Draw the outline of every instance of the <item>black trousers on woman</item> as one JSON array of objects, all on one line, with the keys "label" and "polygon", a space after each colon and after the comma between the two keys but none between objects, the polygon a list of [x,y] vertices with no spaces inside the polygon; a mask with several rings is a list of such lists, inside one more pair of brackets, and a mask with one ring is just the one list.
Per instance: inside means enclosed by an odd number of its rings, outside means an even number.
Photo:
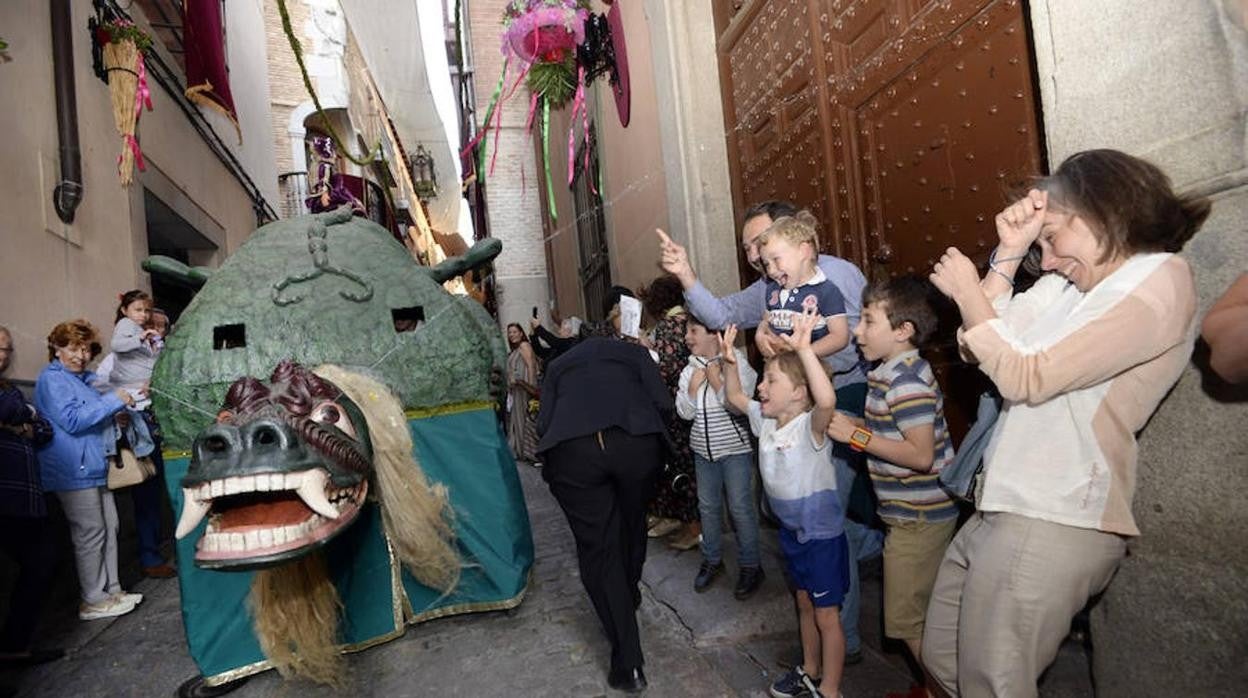
[{"label": "black trousers on woman", "polygon": [[635,613],[640,597],[639,584],[646,555],[646,511],[663,464],[663,443],[660,434],[633,436],[620,429],[613,428],[586,436],[564,441],[547,451],[543,475],[564,512],[576,541],[581,579],[612,647],[611,668],[625,670],[644,664]]}]

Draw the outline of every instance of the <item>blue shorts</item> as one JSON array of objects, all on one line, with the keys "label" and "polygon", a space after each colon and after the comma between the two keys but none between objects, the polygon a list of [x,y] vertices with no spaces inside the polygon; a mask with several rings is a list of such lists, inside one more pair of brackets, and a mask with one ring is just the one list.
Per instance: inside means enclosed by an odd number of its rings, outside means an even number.
[{"label": "blue shorts", "polygon": [[784,554],[788,573],[795,587],[807,592],[813,605],[817,607],[841,606],[849,587],[849,572],[848,565],[849,555],[847,539],[844,533],[832,539],[813,539],[803,543],[798,542],[794,534],[786,528],[780,528],[780,546]]}]

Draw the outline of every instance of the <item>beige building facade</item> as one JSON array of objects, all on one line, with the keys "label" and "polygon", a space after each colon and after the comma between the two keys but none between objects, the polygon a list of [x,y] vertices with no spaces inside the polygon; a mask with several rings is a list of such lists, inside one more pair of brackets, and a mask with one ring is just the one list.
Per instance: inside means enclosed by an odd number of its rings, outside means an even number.
[{"label": "beige building facade", "polygon": [[[216,265],[254,230],[261,214],[277,202],[277,181],[270,128],[263,13],[260,0],[232,1],[227,16],[228,58],[243,141],[240,146],[233,125],[215,113],[202,116],[238,165],[231,169],[213,151],[169,93],[149,74],[154,110],[142,115],[138,133],[146,166],[128,189],[120,184],[116,164],[122,143],[114,125],[108,85],[94,75],[87,22],[93,11],[90,2],[65,2],[70,6],[78,134],[82,159],[83,196],[72,224],[62,223],[53,207],[52,192],[60,177],[49,2],[17,0],[0,4],[0,20],[10,60],[0,65],[0,88],[11,106],[0,114],[0,160],[7,174],[9,200],[0,233],[0,323],[10,328],[18,354],[10,377],[32,380],[47,361],[45,336],[58,321],[85,316],[109,337],[119,294],[132,288],[152,289],[152,280],[139,265],[153,251],[174,252],[193,265]],[[151,27],[136,4],[129,10],[137,25],[150,31]],[[158,41],[155,49],[169,66],[178,63]]]}]

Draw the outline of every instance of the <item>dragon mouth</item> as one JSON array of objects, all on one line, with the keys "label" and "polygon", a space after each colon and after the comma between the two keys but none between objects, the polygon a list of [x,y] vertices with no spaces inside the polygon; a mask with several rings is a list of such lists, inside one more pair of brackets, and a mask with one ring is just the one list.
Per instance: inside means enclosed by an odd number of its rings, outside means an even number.
[{"label": "dragon mouth", "polygon": [[183,488],[183,509],[175,535],[179,540],[193,532],[207,516],[207,526],[197,545],[196,563],[206,567],[234,567],[283,559],[290,553],[323,542],[351,523],[358,514],[368,492],[367,480],[345,488],[333,485],[326,469],[315,469],[286,473],[260,473],[216,479]]}]

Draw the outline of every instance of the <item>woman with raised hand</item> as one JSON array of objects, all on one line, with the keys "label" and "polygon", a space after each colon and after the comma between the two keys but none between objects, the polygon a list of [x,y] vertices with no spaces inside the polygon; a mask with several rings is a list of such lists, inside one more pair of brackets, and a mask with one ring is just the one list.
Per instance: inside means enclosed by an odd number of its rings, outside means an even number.
[{"label": "woman with raised hand", "polygon": [[[962,351],[997,385],[1004,405],[985,456],[978,511],[953,539],[942,562],[928,610],[922,654],[926,666],[951,696],[1035,696],[1037,679],[1054,658],[1076,612],[1108,585],[1132,537],[1140,534],[1131,512],[1137,465],[1137,436],[1188,363],[1195,339],[1197,299],[1191,268],[1177,253],[1201,226],[1211,208],[1207,199],[1175,195],[1168,179],[1155,165],[1112,149],[1078,152],[995,218],[999,243],[982,278],[969,258],[951,247],[935,266],[930,280],[957,304],[963,321],[957,337]],[[1015,271],[1037,246],[1042,277],[1026,292],[1013,294]]]}]

